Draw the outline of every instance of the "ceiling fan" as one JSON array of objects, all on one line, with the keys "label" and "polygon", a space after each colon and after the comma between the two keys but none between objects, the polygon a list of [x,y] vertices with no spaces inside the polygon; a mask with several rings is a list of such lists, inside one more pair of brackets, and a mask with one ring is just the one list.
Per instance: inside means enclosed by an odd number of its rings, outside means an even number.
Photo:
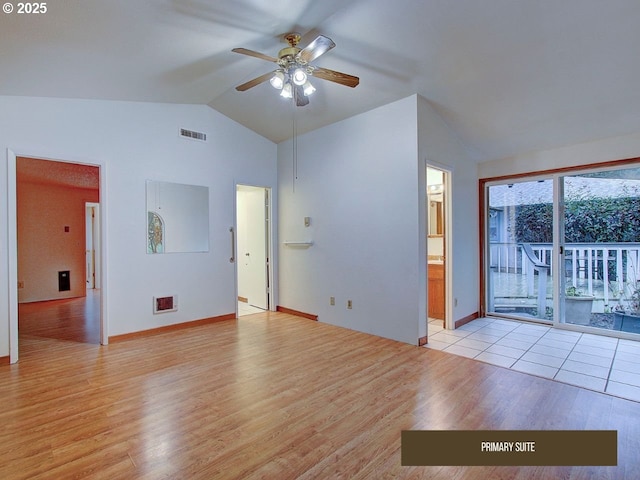
[{"label": "ceiling fan", "polygon": [[269,72],[236,87],[237,91],[245,91],[268,80],[274,88],[281,90],[280,95],[286,98],[294,98],[297,106],[306,106],[309,102],[308,98],[315,90],[308,78],[312,76],[354,88],[359,84],[359,78],[351,75],[315,66],[310,63],[337,45],[329,38],[321,34],[308,45],[302,49],[297,46],[301,38],[299,33],[287,33],[284,38],[290,46],[281,49],[277,58],[251,50],[243,48],[233,48],[233,52],[250,56],[276,63],[279,67],[274,71]]}]

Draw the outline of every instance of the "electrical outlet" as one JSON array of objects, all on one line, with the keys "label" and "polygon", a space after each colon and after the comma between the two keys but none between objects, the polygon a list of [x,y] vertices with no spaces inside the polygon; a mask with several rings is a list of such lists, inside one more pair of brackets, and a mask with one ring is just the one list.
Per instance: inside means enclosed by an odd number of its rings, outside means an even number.
[{"label": "electrical outlet", "polygon": [[330,304],[331,306],[335,306],[335,297],[331,296],[330,299]]},{"label": "electrical outlet", "polygon": [[347,300],[347,309],[352,309],[352,300]]},{"label": "electrical outlet", "polygon": [[454,307],[457,307],[458,303],[458,299],[456,298],[454,298]]},{"label": "electrical outlet", "polygon": [[24,281],[18,281],[18,289],[23,289],[24,287]]}]

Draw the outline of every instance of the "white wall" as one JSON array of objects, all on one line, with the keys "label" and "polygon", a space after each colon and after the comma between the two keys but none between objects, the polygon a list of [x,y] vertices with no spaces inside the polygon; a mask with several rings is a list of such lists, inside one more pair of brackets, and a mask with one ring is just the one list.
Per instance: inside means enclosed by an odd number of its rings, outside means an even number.
[{"label": "white wall", "polygon": [[[24,286],[18,290],[18,302],[31,302],[84,296],[86,292],[86,276],[85,272],[86,252],[86,236],[85,232],[86,214],[85,202],[96,202],[98,192],[90,189],[68,188],[50,184],[26,182],[22,181],[18,189],[18,235],[20,240],[18,252],[19,275],[18,279]],[[70,291],[59,291],[58,272],[69,270]],[[67,232],[64,227],[69,227]]]},{"label": "white wall", "polygon": [[629,135],[597,140],[563,147],[555,149],[533,152],[513,157],[481,163],[478,169],[479,178],[490,178],[508,175],[575,166],[640,157],[640,132]]},{"label": "white wall", "polygon": [[[276,186],[276,145],[205,106],[13,97],[0,97],[0,149],[1,153],[0,184],[4,193],[8,185],[7,148],[20,155],[71,161],[101,165],[104,177],[101,205],[105,213],[105,244],[108,305],[108,334],[115,335],[235,312],[234,265],[229,262],[230,248],[229,228],[234,222],[235,182]],[[146,255],[145,183],[147,179],[208,186],[210,194],[210,251],[205,253]],[[7,227],[9,218],[7,194],[0,196],[0,251],[4,253],[0,258],[0,356],[8,355],[8,288]],[[152,315],[152,296],[178,293],[180,305],[179,312]],[[207,133],[207,143],[181,138],[178,133],[181,127]]]},{"label": "white wall", "polygon": [[[464,152],[432,109],[416,96],[412,96],[299,137],[298,142],[298,180],[293,182],[293,150],[291,142],[278,144],[280,212],[280,241],[312,240],[315,244],[307,250],[280,245],[279,305],[317,315],[321,321],[413,344],[426,333],[426,175],[424,159],[429,152],[429,157],[454,166],[462,164]],[[477,224],[477,219],[470,218],[478,209],[459,200],[467,226]],[[475,163],[471,175],[461,172],[459,186],[465,189],[475,178]],[[434,131],[420,134],[420,143],[429,143],[420,156],[418,149],[418,127]],[[461,280],[462,285],[477,286],[477,273],[472,280]],[[460,269],[466,278],[478,262],[476,258],[469,269]],[[303,222],[305,216],[311,217],[311,227],[305,228]],[[468,305],[464,304],[456,311],[468,313]],[[349,299],[353,301],[353,310],[348,310],[345,304]],[[328,304],[331,296],[337,298],[335,307]],[[477,294],[473,292],[473,305],[477,305]],[[464,239],[468,242],[470,234],[465,230]]]},{"label": "white wall", "polygon": [[[467,149],[437,113],[428,101],[421,97],[417,97],[418,103],[419,157],[425,162],[450,171],[451,175],[451,193],[448,197],[452,209],[451,228],[448,234],[452,240],[451,251],[446,252],[446,258],[451,267],[452,272],[450,284],[453,294],[451,322],[476,314],[479,308],[479,273],[478,190],[477,165],[471,161]],[[426,280],[426,276],[421,273],[420,278]],[[421,212],[420,219],[426,218]]]},{"label": "white wall", "polygon": [[[293,182],[291,141],[278,144],[280,241],[312,240],[315,244],[307,250],[280,245],[279,305],[317,315],[320,321],[414,344],[418,337],[418,234],[416,101],[408,98],[298,137],[298,180]],[[311,216],[311,227],[304,228],[304,219]],[[353,303],[352,311],[345,308],[349,298]],[[333,295],[337,304],[331,307],[328,300]]]}]

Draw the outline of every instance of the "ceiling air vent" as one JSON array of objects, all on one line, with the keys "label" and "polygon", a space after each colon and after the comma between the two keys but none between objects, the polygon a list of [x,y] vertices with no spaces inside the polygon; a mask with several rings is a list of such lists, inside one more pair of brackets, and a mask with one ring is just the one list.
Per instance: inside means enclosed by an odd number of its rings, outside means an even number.
[{"label": "ceiling air vent", "polygon": [[199,132],[180,128],[180,134],[181,136],[193,139],[202,141],[206,141],[206,135],[207,134]]}]

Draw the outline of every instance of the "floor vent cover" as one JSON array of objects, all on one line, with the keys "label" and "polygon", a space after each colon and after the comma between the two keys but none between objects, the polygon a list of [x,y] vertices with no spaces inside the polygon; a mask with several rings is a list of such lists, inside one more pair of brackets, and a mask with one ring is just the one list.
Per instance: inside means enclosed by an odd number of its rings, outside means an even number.
[{"label": "floor vent cover", "polygon": [[156,297],[153,298],[153,314],[162,313],[177,311],[178,307],[178,299],[177,295],[172,295],[174,296]]}]

